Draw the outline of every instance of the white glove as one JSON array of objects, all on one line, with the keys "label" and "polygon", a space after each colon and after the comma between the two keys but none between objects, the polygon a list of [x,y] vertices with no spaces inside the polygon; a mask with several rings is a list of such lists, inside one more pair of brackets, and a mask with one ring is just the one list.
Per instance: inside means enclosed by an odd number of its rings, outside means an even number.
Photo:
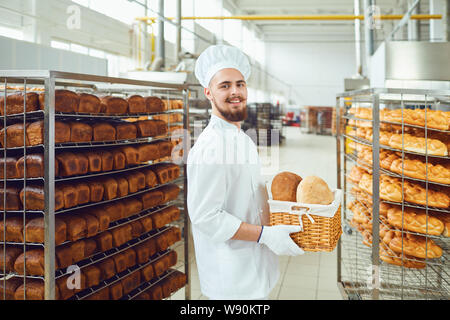
[{"label": "white glove", "polygon": [[275,226],[264,226],[258,242],[264,244],[276,254],[279,255],[287,255],[294,256],[299,255],[305,252],[290,238],[289,234],[302,231],[300,226],[286,225],[277,225]]}]

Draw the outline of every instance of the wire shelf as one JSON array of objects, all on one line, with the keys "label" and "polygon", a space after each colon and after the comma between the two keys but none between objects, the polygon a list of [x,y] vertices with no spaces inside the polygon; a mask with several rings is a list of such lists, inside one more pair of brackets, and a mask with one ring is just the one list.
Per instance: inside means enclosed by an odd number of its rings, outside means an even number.
[{"label": "wire shelf", "polygon": [[[377,164],[375,168],[371,163],[359,158],[357,150],[351,151],[353,142],[378,150],[388,150],[399,153],[418,156],[427,163],[435,161],[440,164],[449,160],[450,156],[440,156],[398,149],[374,143],[353,133],[339,133],[344,131],[337,130],[337,150],[338,188],[343,188],[344,200],[343,222],[344,232],[340,240],[338,253],[339,275],[339,287],[344,296],[350,299],[426,299],[439,299],[448,300],[450,296],[450,238],[443,235],[433,235],[410,231],[404,228],[391,226],[388,217],[382,217],[379,210],[373,210],[384,203],[396,206],[400,209],[409,208],[421,209],[427,215],[436,212],[450,214],[450,208],[439,208],[402,201],[396,202],[380,199],[380,194],[372,194],[359,188],[357,181],[353,182],[349,176],[349,169],[354,165],[363,168],[372,174],[374,184],[383,175],[395,178],[402,184],[409,181],[423,186],[427,190],[437,189],[442,192],[446,192],[450,185],[442,183],[411,177],[383,168]],[[441,110],[441,101],[450,101],[450,91],[423,90],[409,89],[373,88],[338,94],[336,98],[336,126],[341,125],[341,119],[358,121],[349,125],[347,120],[343,127],[370,128],[378,132],[381,128],[374,126],[380,124],[394,125],[402,129],[400,134],[405,133],[404,129],[410,127],[429,134],[444,142],[450,131],[423,126],[384,120],[363,119],[352,113],[342,114],[339,110],[346,112],[352,107],[372,107],[375,117],[380,114],[380,106],[392,109],[408,106]],[[375,251],[377,246],[367,245],[363,240],[370,242],[371,238],[365,239],[368,235],[360,233],[360,227],[353,227],[351,224],[354,213],[346,206],[352,201],[356,201],[358,213],[365,213],[367,221],[361,226],[373,235],[375,230],[391,230],[397,232],[402,236],[409,234],[422,237],[426,241],[432,241],[442,249],[442,255],[438,258],[419,259],[394,252],[387,244],[382,254],[407,260],[423,263],[423,268],[411,268],[389,264],[380,258],[380,252]],[[353,192],[352,186],[358,187],[357,193]],[[371,239],[376,238],[383,242],[375,234]]]}]

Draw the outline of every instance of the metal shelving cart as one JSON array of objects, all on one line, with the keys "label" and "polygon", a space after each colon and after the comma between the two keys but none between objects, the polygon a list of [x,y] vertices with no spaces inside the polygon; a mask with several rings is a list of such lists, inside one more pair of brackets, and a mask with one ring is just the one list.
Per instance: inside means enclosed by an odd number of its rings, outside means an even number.
[{"label": "metal shelving cart", "polygon": [[[438,217],[444,224],[450,216],[450,202],[447,206],[444,200],[450,195],[450,184],[433,179],[431,166],[441,165],[448,170],[450,159],[448,155],[450,128],[439,128],[429,126],[428,118],[436,111],[450,112],[450,91],[376,88],[341,93],[337,95],[336,105],[337,179],[338,188],[343,189],[343,234],[338,245],[338,267],[337,282],[344,299],[450,299],[450,239],[444,232],[432,233],[431,217]],[[419,161],[426,169],[423,177],[414,176],[405,169],[405,163],[410,160]],[[409,219],[411,212],[422,216],[425,222],[425,230],[414,230]],[[408,134],[423,138],[424,150],[416,150],[407,145]],[[419,254],[412,255],[407,246],[410,239],[415,239],[424,249],[423,257]],[[413,111],[424,115],[423,124],[415,124],[406,118],[406,114]],[[432,139],[441,141],[444,150],[442,154],[432,153],[430,145]],[[445,204],[430,206],[431,192],[439,192]],[[415,193],[406,192],[411,185],[425,195],[425,203],[418,204]],[[394,196],[394,189],[385,189],[388,182],[399,191],[401,200],[390,199]],[[390,157],[400,164],[400,169],[387,161]],[[400,147],[393,145],[393,137],[400,140]],[[399,212],[400,224],[394,218],[394,212]],[[341,115],[347,130],[341,130]],[[397,119],[389,118],[393,114],[395,109]],[[397,237],[396,247],[391,237]],[[434,249],[442,254],[432,255]],[[439,117],[445,123],[445,114]]]},{"label": "metal shelving cart", "polygon": [[[106,177],[135,171],[144,168],[150,168],[157,163],[175,163],[180,166],[180,177],[168,182],[178,185],[180,189],[178,198],[111,223],[107,229],[109,231],[145,217],[148,217],[172,205],[176,206],[180,211],[180,218],[160,228],[154,228],[127,242],[104,252],[98,252],[75,263],[80,270],[114,256],[118,253],[138,245],[165,232],[173,226],[179,226],[184,243],[180,247],[180,242],[150,257],[147,262],[134,265],[108,279],[104,279],[96,286],[82,289],[70,299],[84,299],[106,288],[149,265],[174,250],[179,251],[177,263],[149,281],[142,280],[133,290],[123,295],[121,299],[133,299],[149,288],[162,281],[177,269],[183,271],[187,278],[185,286],[185,299],[190,300],[189,237],[189,223],[186,201],[186,188],[185,161],[181,161],[184,155],[176,160],[169,157],[127,167],[123,169],[97,173],[90,173],[80,176],[63,177],[55,176],[55,152],[66,151],[83,152],[91,150],[101,150],[117,146],[139,145],[156,141],[181,141],[182,150],[187,150],[189,126],[189,90],[188,86],[118,78],[51,71],[9,71],[1,70],[0,75],[1,96],[6,97],[12,92],[19,91],[25,95],[33,90],[45,92],[45,107],[41,110],[27,112],[27,105],[25,98],[22,113],[6,115],[6,98],[1,106],[3,111],[1,124],[3,129],[13,123],[27,123],[32,120],[40,120],[44,121],[43,143],[31,146],[26,143],[26,134],[22,147],[9,148],[6,142],[6,133],[2,150],[4,167],[2,182],[3,197],[2,224],[3,225],[0,254],[6,262],[5,248],[12,245],[25,251],[37,248],[44,248],[44,276],[28,276],[25,262],[23,275],[12,272],[6,272],[3,266],[0,271],[0,287],[5,287],[7,279],[16,278],[21,279],[25,288],[30,279],[38,279],[44,282],[44,299],[55,300],[56,280],[66,275],[66,269],[56,269],[56,248],[66,243],[55,245],[55,217],[74,210],[87,209],[135,196],[162,187],[162,184],[120,197],[88,203],[70,208],[55,210],[55,184],[62,182],[71,183],[88,178]],[[126,119],[130,122],[149,119],[156,115],[182,113],[182,122],[171,123],[168,115],[168,133],[162,136],[110,141],[74,143],[55,143],[55,121],[66,121],[81,120],[93,123],[100,121],[114,121]],[[121,115],[105,114],[66,113],[55,111],[55,89],[65,89],[80,93],[88,93],[99,96],[108,95],[127,97],[135,94],[145,96],[157,96],[163,99],[181,99],[184,107],[155,113],[125,114]],[[23,210],[7,210],[6,185],[15,184],[22,188],[37,182],[43,184],[45,210],[27,210],[26,192],[23,198]],[[6,171],[6,157],[12,154],[25,156],[35,151],[43,153],[45,168],[43,178],[26,178],[26,161],[23,178],[8,179]],[[44,243],[30,243],[26,241],[25,226],[28,219],[44,216]],[[19,242],[6,241],[6,219],[10,214],[23,218],[23,241]],[[173,126],[185,128],[183,132],[169,130]],[[4,299],[3,293],[0,300]]]}]

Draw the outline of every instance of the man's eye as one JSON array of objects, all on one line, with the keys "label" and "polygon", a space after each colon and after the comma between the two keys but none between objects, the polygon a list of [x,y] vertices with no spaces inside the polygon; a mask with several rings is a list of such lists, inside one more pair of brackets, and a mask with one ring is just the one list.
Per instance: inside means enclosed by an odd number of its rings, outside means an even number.
[{"label": "man's eye", "polygon": [[229,85],[224,85],[222,86],[220,87],[222,88],[229,88]]}]

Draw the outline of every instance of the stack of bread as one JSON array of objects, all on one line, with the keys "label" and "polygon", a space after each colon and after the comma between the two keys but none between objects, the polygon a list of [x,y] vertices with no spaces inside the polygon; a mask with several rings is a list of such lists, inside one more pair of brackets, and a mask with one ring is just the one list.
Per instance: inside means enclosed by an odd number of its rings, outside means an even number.
[{"label": "stack of bread", "polygon": [[[430,210],[426,210],[410,207],[402,207],[396,204],[381,202],[379,207],[380,239],[380,258],[384,261],[391,264],[402,266],[409,268],[424,268],[426,265],[424,259],[433,259],[441,257],[443,253],[442,249],[430,236],[449,237],[450,216],[441,212]],[[372,243],[372,203],[371,193],[367,189],[360,186],[357,179],[364,181],[368,173],[358,166],[354,166],[347,180],[353,184],[350,193],[355,199],[346,206],[353,214],[349,223],[361,233],[363,237],[363,243],[370,247]],[[381,201],[390,194],[392,190],[382,194],[380,192]]]},{"label": "stack of bread", "polygon": [[[165,252],[172,245],[181,240],[181,233],[179,228],[171,227],[150,238],[124,250],[116,254],[108,256],[89,266],[81,268],[80,288],[70,289],[67,280],[70,275],[64,275],[57,278],[56,283],[56,299],[66,300],[88,288],[95,288],[96,292],[87,299],[118,300],[143,284],[150,282],[154,279],[163,275],[168,269],[176,264],[177,260],[176,251],[169,251],[160,257],[155,254]],[[26,262],[26,266],[29,275],[43,275],[43,249],[35,249],[27,251],[25,256],[19,249],[7,247],[7,256],[6,267],[11,268],[19,274],[23,274],[24,258]],[[93,257],[103,252],[108,255],[102,246],[108,241],[86,239],[70,246],[65,250],[60,250],[54,264],[67,266],[77,263],[77,259]],[[0,292],[2,296],[5,290],[7,300],[24,300],[24,288],[23,279],[14,277],[6,281],[6,286],[0,285]],[[28,279],[26,285],[26,300],[44,300],[44,282],[39,279]],[[104,286],[100,291],[97,286],[108,279],[115,278],[119,273],[121,279],[112,286]],[[126,270],[133,270],[136,265],[145,266],[140,269],[124,274]],[[69,256],[68,250],[73,250],[79,258]],[[133,230],[135,236],[141,234]]]},{"label": "stack of bread", "polygon": [[[164,277],[177,260],[176,252],[170,251],[162,256],[155,254],[167,251],[170,246],[182,239],[180,229],[175,227],[159,230],[180,218],[180,210],[169,202],[178,199],[180,188],[173,182],[180,176],[180,166],[165,162],[171,158],[174,142],[166,140],[169,130],[167,121],[183,119],[181,114],[159,117],[153,114],[183,108],[182,100],[163,100],[157,97],[143,97],[139,95],[120,96],[103,96],[58,89],[55,92],[55,144],[65,144],[55,151],[55,195],[50,199],[55,201],[55,268],[59,274],[55,285],[57,299],[68,299],[88,288],[97,290],[87,299],[121,299],[140,286],[148,287],[156,277]],[[24,127],[23,118],[7,117],[7,126],[0,131],[1,146],[8,151],[6,157],[0,157],[0,206],[4,212],[0,219],[0,239],[7,242],[0,244],[0,270],[17,275],[0,284],[0,300],[6,292],[6,299],[44,299],[44,281],[36,278],[45,276],[44,249],[36,244],[44,244],[45,226],[43,215],[35,211],[45,211],[44,178],[46,158],[42,149],[36,148],[28,149],[24,157],[23,146],[38,146],[44,143],[44,121],[30,115]],[[28,90],[25,96],[22,88],[10,88],[18,90],[0,98],[0,114],[11,116],[45,109],[45,90]],[[182,273],[172,270],[165,281],[146,290],[150,299],[164,298],[183,286],[186,280]],[[81,265],[81,289],[68,289],[64,269],[73,264]],[[106,280],[120,275],[121,279],[110,286]],[[27,209],[27,216],[14,212]],[[137,138],[157,137],[157,141],[150,140]],[[23,251],[24,243],[34,244]],[[93,115],[102,115],[101,121],[96,120]],[[86,114],[77,120],[76,113]],[[95,262],[83,267],[92,258]],[[27,277],[25,288],[23,276],[24,272]],[[80,144],[84,148],[71,148]],[[135,117],[126,120],[127,114]]]}]

